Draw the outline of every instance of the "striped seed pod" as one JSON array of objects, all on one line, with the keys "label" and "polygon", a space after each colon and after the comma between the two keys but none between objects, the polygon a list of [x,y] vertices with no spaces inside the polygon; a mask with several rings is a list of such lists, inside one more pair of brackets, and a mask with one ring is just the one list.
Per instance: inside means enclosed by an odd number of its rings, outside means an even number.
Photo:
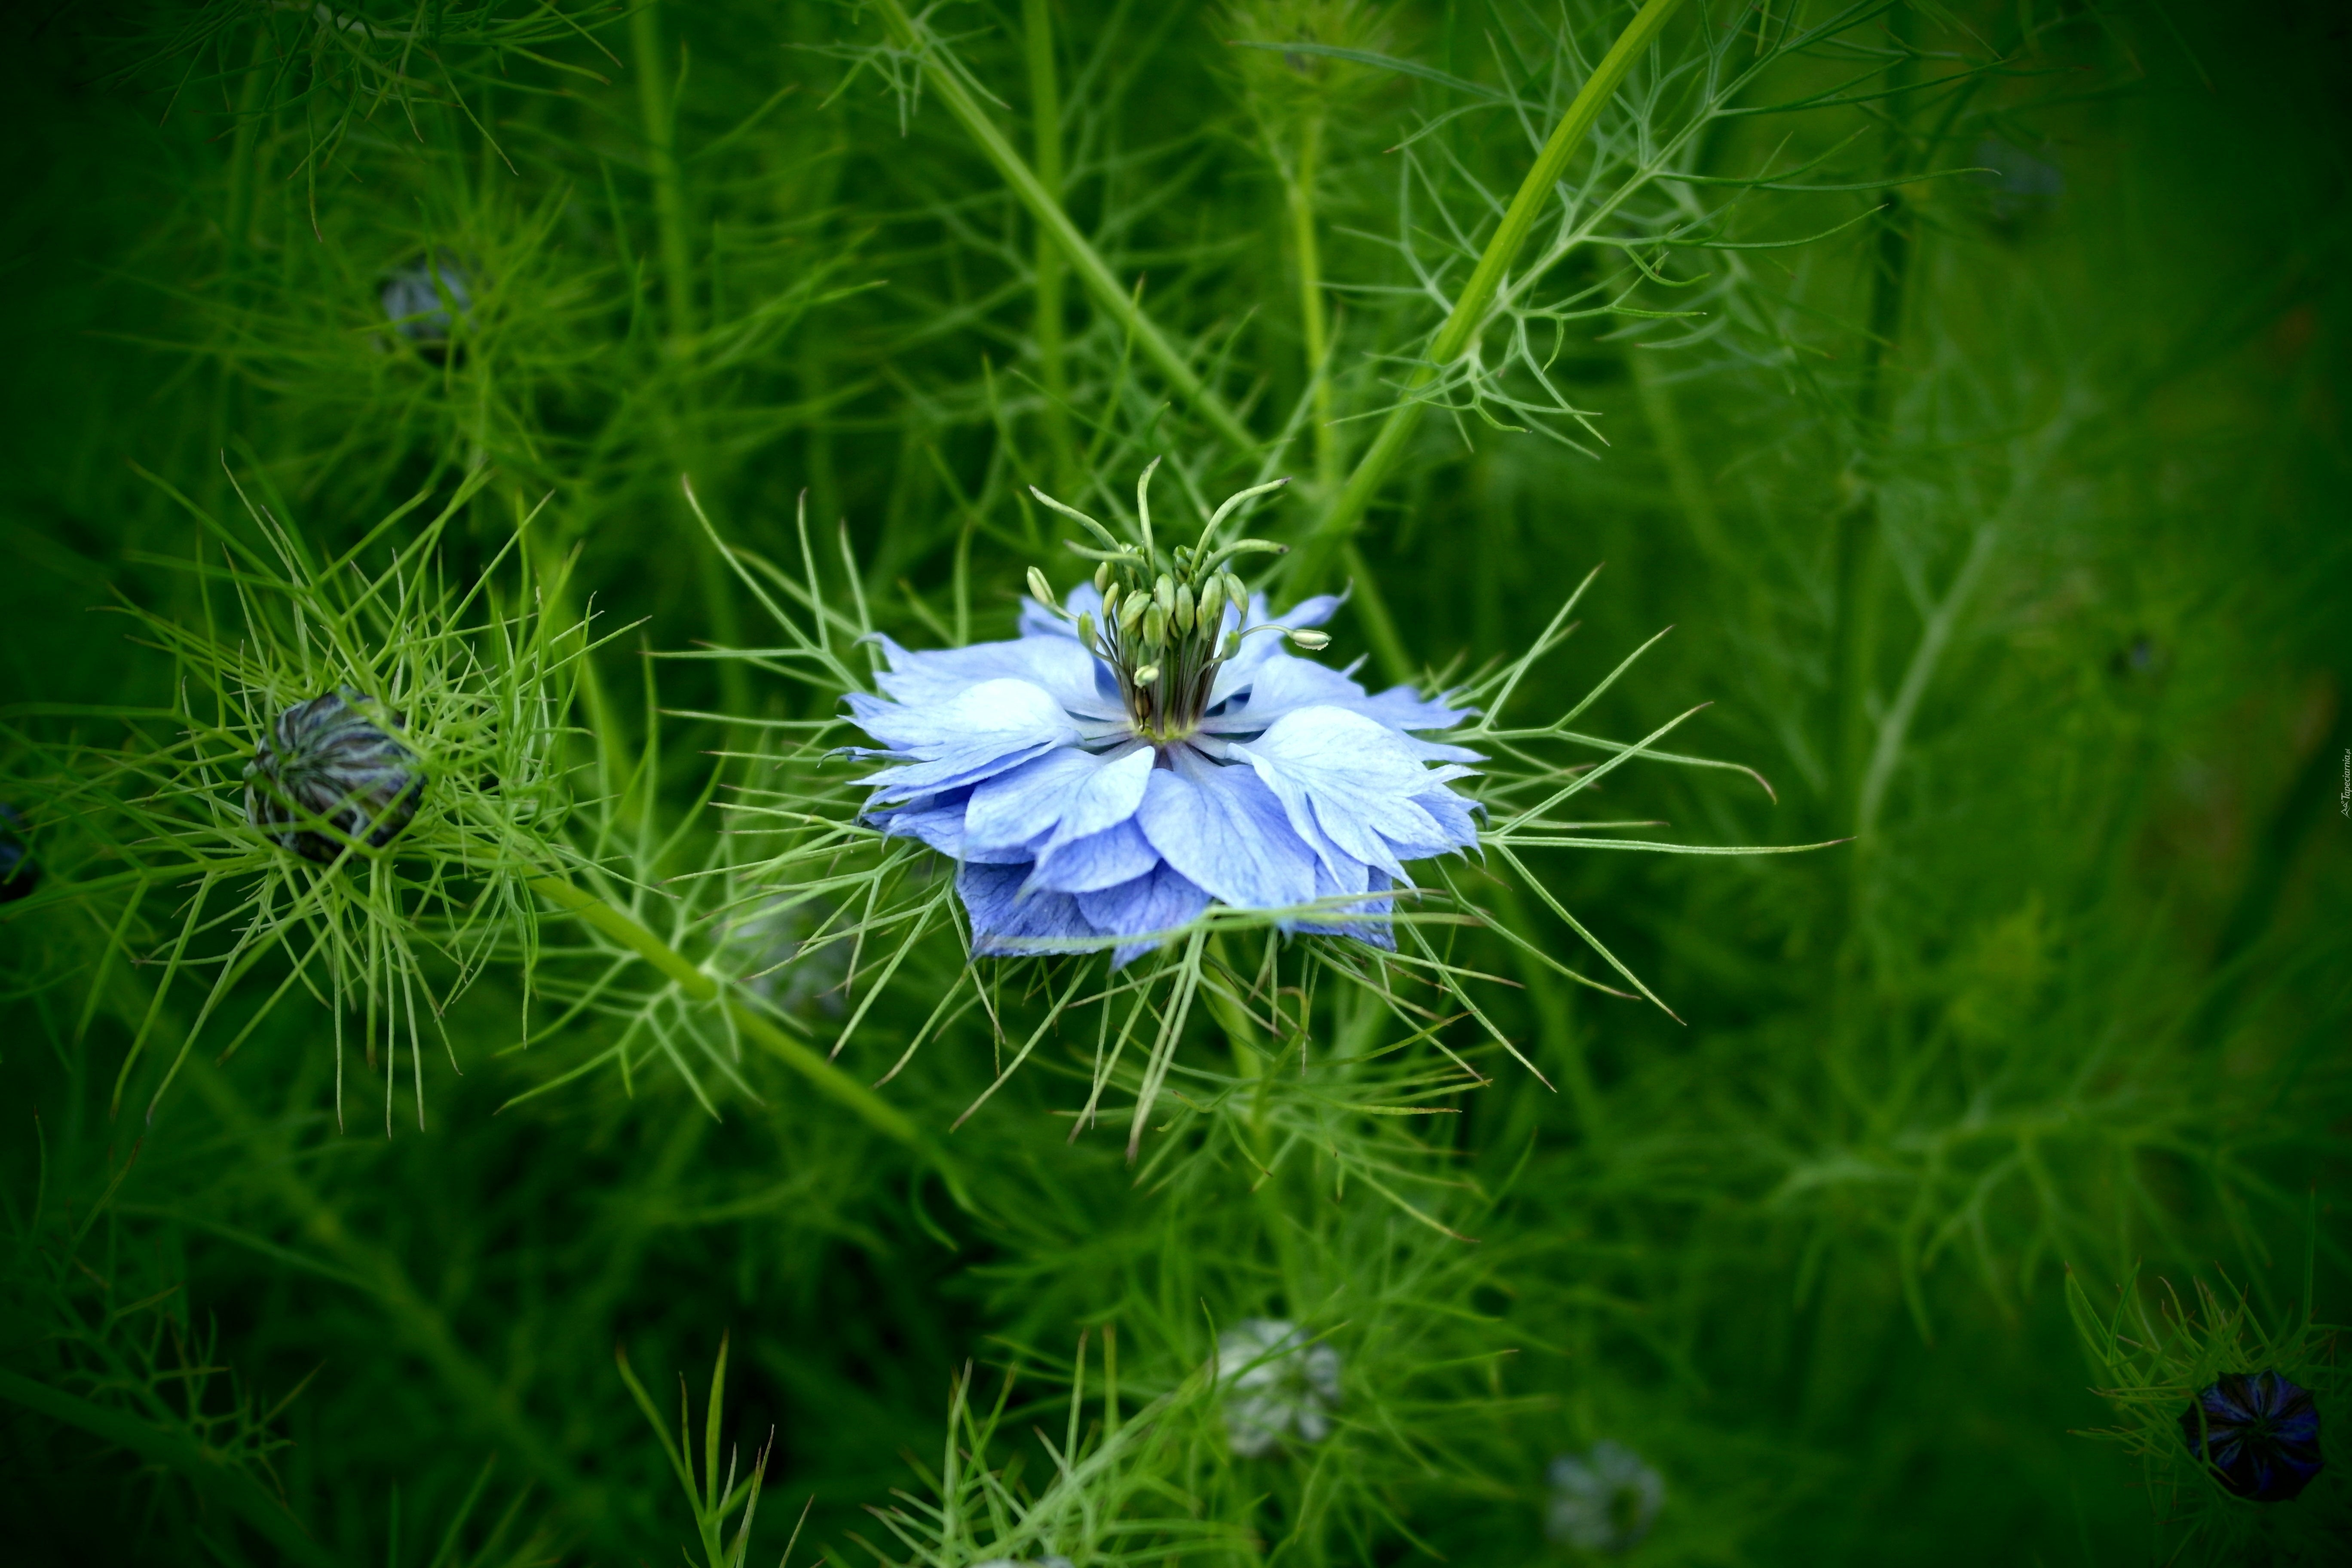
[{"label": "striped seed pod", "polygon": [[352,841],[380,848],[404,830],[414,816],[425,782],[415,752],[397,737],[404,719],[366,694],[343,687],[281,711],[245,771],[245,800],[247,820],[282,847],[318,863],[335,862],[347,847],[342,839],[308,826],[311,818],[325,822]]}]

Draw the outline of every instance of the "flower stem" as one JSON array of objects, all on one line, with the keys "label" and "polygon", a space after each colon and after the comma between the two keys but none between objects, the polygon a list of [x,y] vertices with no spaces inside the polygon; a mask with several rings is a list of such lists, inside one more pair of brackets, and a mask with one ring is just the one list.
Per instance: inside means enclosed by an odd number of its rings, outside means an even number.
[{"label": "flower stem", "polygon": [[1298,268],[1300,322],[1307,373],[1312,379],[1314,445],[1318,489],[1327,495],[1339,483],[1339,456],[1332,392],[1328,379],[1329,345],[1327,314],[1321,282],[1319,247],[1315,211],[1315,190],[1325,126],[1322,113],[1309,113],[1300,128],[1296,164],[1286,172],[1286,198],[1291,222]]},{"label": "flower stem", "polygon": [[720,981],[673,948],[624,910],[558,876],[530,878],[532,890],[636,953],[695,999],[720,1003],[734,1026],[751,1041],[879,1132],[921,1154],[937,1167],[960,1203],[966,1199],[961,1179],[947,1154],[931,1143],[904,1113],[815,1050],[735,997]]},{"label": "flower stem", "polygon": [[[1035,334],[1044,398],[1043,422],[1058,486],[1069,488],[1076,481],[1077,460],[1070,428],[1065,343],[1064,258],[1056,239],[1040,223],[1035,238]],[[1049,0],[1024,0],[1024,29],[1031,90],[1030,100],[1036,178],[1045,195],[1059,208],[1063,195],[1061,110]]]},{"label": "flower stem", "polygon": [[1653,43],[1682,0],[1648,0],[1577,94],[1523,181],[1429,349],[1350,477],[1292,563],[1291,586],[1300,594],[1313,591],[1405,449],[1427,405],[1419,395],[1464,353],[1486,321],[1489,308],[1556,185],[1634,60]]},{"label": "flower stem", "polygon": [[895,44],[917,58],[929,87],[958,120],[1058,249],[1097,306],[1116,320],[1143,354],[1222,438],[1240,451],[1253,451],[1260,443],[1118,282],[1107,263],[1071,221],[1060,204],[986,113],[979,100],[950,67],[940,46],[916,25],[900,0],[877,0],[877,8]]}]

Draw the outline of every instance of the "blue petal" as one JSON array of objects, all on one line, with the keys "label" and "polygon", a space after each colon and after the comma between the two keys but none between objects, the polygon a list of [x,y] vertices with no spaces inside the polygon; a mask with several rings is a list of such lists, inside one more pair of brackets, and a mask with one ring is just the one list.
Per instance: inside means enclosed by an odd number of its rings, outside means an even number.
[{"label": "blue petal", "polygon": [[1029,868],[1028,864],[982,865],[967,861],[959,867],[956,888],[971,924],[971,951],[974,956],[1000,956],[1069,951],[1099,935],[1085,919],[1073,898],[1058,892],[1020,897]]},{"label": "blue petal", "polygon": [[1107,704],[1097,688],[1095,659],[1063,628],[1061,636],[1042,636],[944,649],[910,652],[886,637],[876,636],[891,668],[877,676],[877,684],[890,699],[911,709],[948,700],[979,683],[1003,679],[1024,679],[1046,690],[1070,712],[1091,718],[1117,718],[1123,710],[1114,696]]},{"label": "blue petal", "polygon": [[1095,892],[1140,877],[1160,862],[1160,857],[1134,821],[1129,819],[1105,831],[1049,847],[1038,857],[1031,880],[1031,887],[1069,893]]},{"label": "blue petal", "polygon": [[[1139,750],[1142,769],[1106,762],[1105,757],[1074,747],[1062,747],[998,774],[973,789],[965,826],[966,844],[980,849],[1040,845],[1075,806],[1087,806],[1089,825],[1097,817],[1105,826],[1129,815],[1139,803],[1150,756]],[[1111,774],[1110,786],[1097,791],[1094,784],[1105,773]],[[1086,826],[1081,832],[1099,829]]]},{"label": "blue petal", "polygon": [[1279,908],[1307,901],[1314,896],[1314,856],[1287,821],[1281,803],[1248,767],[1216,765],[1184,745],[1168,751],[1172,768],[1154,768],[1138,822],[1147,838],[1175,870],[1218,900],[1235,908]]},{"label": "blue petal", "polygon": [[1424,858],[1460,847],[1465,841],[1449,831],[1414,799],[1467,771],[1456,767],[1428,769],[1418,761],[1407,738],[1360,714],[1336,707],[1298,710],[1279,720],[1254,742],[1231,745],[1230,753],[1246,760],[1278,797],[1298,836],[1312,843],[1316,828],[1345,855],[1403,880],[1400,859]]},{"label": "blue petal", "polygon": [[[1146,874],[1105,890],[1082,894],[1076,900],[1088,923],[1108,934],[1133,937],[1171,932],[1196,919],[1210,904],[1210,895],[1163,863]],[[1120,944],[1114,954],[1114,967],[1123,965],[1164,938]]]},{"label": "blue petal", "polygon": [[1350,901],[1337,908],[1350,919],[1294,922],[1288,929],[1303,934],[1324,934],[1351,937],[1385,951],[1396,952],[1396,935],[1385,918],[1392,913],[1395,900],[1392,897],[1351,897],[1357,894],[1386,894],[1393,883],[1383,871],[1358,867],[1365,874],[1351,886],[1340,887],[1318,864],[1318,894],[1322,899],[1342,894],[1350,895]]},{"label": "blue petal", "polygon": [[[1024,596],[1020,604],[1019,629],[1024,639],[1052,637],[1076,645],[1076,634],[1071,623],[1056,616],[1033,598]],[[1101,593],[1088,581],[1082,581],[1066,595],[1065,606],[1073,620],[1081,614],[1092,614],[1099,625],[1103,618]]]},{"label": "blue petal", "polygon": [[1003,679],[982,681],[949,699],[915,707],[895,706],[885,711],[859,711],[857,722],[898,756],[911,759],[909,765],[884,770],[868,781],[877,786],[877,800],[904,799],[990,778],[1053,748],[1073,744],[1083,736],[1051,694],[1025,679]]}]

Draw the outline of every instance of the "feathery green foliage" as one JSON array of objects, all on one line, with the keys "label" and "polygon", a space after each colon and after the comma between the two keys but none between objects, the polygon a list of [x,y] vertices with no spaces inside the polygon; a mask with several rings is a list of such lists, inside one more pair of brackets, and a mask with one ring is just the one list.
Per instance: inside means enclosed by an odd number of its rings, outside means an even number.
[{"label": "feathery green foliage", "polygon": [[[419,5],[215,1],[68,8],[13,26],[10,232],[0,781],[17,875],[0,878],[1,1517],[25,1561],[460,1563],[812,1561],[908,1565],[1573,1562],[1547,1529],[1552,1458],[1621,1443],[1664,1479],[1664,1506],[1631,1556],[1665,1563],[2332,1562],[2352,1534],[2352,1470],[2340,1457],[2290,1504],[2229,1495],[2179,1441],[2179,1410],[2217,1375],[2273,1365],[2313,1392],[2339,1447],[2351,1026],[2344,366],[2351,310],[2337,34],[2313,10],[1570,0]],[[1276,910],[1213,907],[1122,966],[1097,950],[973,959],[952,863],[875,823],[846,697],[875,694],[886,655],[1012,637],[1024,586],[1121,563],[1204,592],[1213,555],[1218,596],[1344,592],[1328,661],[1466,707],[1477,850],[1416,865],[1381,948],[1290,925],[1374,928],[1357,894]],[[346,687],[393,716],[422,788],[398,832],[304,859],[248,819],[247,766],[286,708]],[[1279,1441],[1247,1439],[1264,1388],[1321,1403]]]}]

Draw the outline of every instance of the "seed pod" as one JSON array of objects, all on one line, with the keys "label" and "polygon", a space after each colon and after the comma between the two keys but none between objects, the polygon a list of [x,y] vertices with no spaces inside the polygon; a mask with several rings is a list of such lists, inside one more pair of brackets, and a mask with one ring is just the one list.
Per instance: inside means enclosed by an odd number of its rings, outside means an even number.
[{"label": "seed pod", "polygon": [[1110,563],[1107,561],[1098,564],[1093,577],[1094,584],[1098,593],[1108,593],[1111,578]]},{"label": "seed pod", "polygon": [[1173,620],[1180,634],[1189,636],[1193,629],[1195,622],[1195,607],[1192,588],[1188,585],[1180,585],[1176,590]]},{"label": "seed pod", "polygon": [[24,821],[14,807],[0,801],[0,902],[13,901],[35,892],[40,881],[40,870],[26,840]]},{"label": "seed pod", "polygon": [[2260,1502],[2284,1501],[2296,1497],[2325,1466],[2320,1448],[2319,1413],[2311,1394],[2276,1372],[2266,1370],[2249,1373],[2229,1373],[2200,1392],[2179,1417],[2179,1426],[2191,1453],[2203,1458],[2219,1482],[2235,1495]]},{"label": "seed pod", "polygon": [[1213,633],[1220,626],[1224,601],[1224,590],[1222,577],[1213,575],[1202,587],[1197,602],[1196,614],[1199,624]]},{"label": "seed pod", "polygon": [[310,818],[322,819],[353,842],[380,848],[404,830],[413,817],[425,784],[415,753],[396,736],[404,726],[404,717],[347,685],[282,711],[245,770],[245,802],[247,819],[281,847],[317,862],[332,863],[344,853],[344,841],[307,826]]},{"label": "seed pod", "polygon": [[1146,644],[1156,647],[1164,644],[1168,628],[1168,613],[1159,605],[1155,603],[1150,605],[1144,616],[1143,636]]},{"label": "seed pod", "polygon": [[1155,601],[1163,613],[1172,616],[1174,610],[1174,585],[1172,578],[1163,572],[1160,576],[1153,591]]},{"label": "seed pod", "polygon": [[1039,569],[1033,565],[1027,571],[1027,585],[1032,595],[1042,605],[1050,608],[1056,603],[1049,582]]}]

